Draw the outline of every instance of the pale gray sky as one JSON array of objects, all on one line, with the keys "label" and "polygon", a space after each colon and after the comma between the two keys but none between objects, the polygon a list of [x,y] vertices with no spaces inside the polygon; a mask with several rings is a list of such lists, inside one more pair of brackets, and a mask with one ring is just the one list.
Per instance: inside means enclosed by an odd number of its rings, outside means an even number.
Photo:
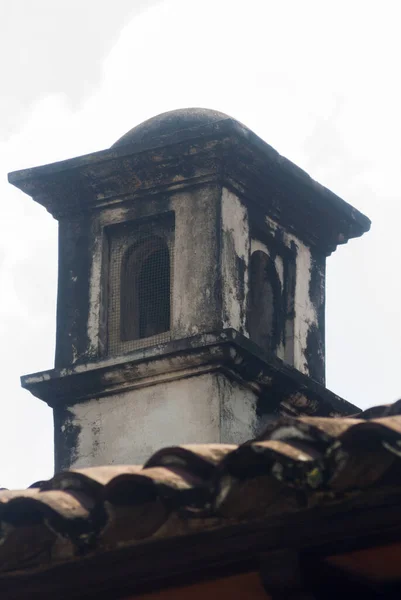
[{"label": "pale gray sky", "polygon": [[0,226],[0,316],[2,387],[0,410],[0,485],[17,488],[52,475],[52,411],[19,387],[19,375],[49,368],[53,366],[57,254],[57,224],[47,212],[6,182],[6,172],[71,157],[106,147],[141,120],[166,110],[188,106],[202,106],[223,111],[245,123],[280,152],[373,219],[371,232],[341,248],[327,262],[327,387],[362,407],[396,400],[401,394],[401,310],[399,302],[401,288],[399,232],[400,222],[401,107],[399,12],[397,0],[368,1],[228,0],[2,0],[0,7],[0,45],[2,88],[0,103],[0,187],[2,207]]}]

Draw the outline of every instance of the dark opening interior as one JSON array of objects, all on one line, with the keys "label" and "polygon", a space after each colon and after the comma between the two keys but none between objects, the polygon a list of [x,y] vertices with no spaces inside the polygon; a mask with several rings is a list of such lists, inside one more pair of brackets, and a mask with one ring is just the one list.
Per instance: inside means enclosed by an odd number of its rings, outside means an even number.
[{"label": "dark opening interior", "polygon": [[120,324],[122,341],[127,341],[150,337],[169,331],[170,327],[170,259],[168,246],[161,238],[153,237],[141,242],[128,250],[123,260],[121,275]]}]

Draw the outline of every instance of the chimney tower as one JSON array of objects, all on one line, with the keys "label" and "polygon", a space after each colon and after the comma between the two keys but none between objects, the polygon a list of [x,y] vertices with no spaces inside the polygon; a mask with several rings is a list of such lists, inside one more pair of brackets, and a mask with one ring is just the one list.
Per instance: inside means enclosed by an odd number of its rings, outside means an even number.
[{"label": "chimney tower", "polygon": [[367,218],[283,157],[242,124],[214,110],[184,109],[158,115],[131,130],[107,150],[42,167],[11,173],[8,180],[46,208],[59,221],[59,265],[55,369],[22,377],[22,385],[54,409],[56,469],[86,467],[102,464],[141,463],[160,446],[194,443],[240,443],[255,436],[267,419],[276,414],[310,414],[327,416],[352,413],[357,409],[325,388],[325,258],[341,244],[366,232],[371,224]]}]

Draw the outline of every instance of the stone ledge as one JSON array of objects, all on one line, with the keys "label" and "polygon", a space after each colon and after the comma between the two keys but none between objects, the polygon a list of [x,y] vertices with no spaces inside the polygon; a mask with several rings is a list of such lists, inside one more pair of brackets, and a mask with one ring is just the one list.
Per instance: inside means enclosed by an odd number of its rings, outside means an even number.
[{"label": "stone ledge", "polygon": [[51,406],[70,405],[95,397],[99,397],[163,382],[215,371],[219,371],[253,389],[258,395],[258,411],[261,415],[274,412],[295,415],[337,416],[356,414],[359,409],[276,357],[263,354],[255,344],[234,329],[225,330],[173,341],[120,356],[82,364],[70,368],[50,370],[21,377],[22,387]]}]

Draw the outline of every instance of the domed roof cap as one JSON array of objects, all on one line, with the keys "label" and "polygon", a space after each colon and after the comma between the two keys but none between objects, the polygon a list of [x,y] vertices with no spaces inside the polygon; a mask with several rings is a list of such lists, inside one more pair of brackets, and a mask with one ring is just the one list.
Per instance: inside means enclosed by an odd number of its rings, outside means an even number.
[{"label": "domed roof cap", "polygon": [[211,109],[197,108],[184,108],[163,113],[149,119],[141,123],[129,131],[114,143],[112,147],[118,147],[133,143],[138,144],[148,144],[166,136],[185,130],[192,129],[230,118],[225,114]]}]

